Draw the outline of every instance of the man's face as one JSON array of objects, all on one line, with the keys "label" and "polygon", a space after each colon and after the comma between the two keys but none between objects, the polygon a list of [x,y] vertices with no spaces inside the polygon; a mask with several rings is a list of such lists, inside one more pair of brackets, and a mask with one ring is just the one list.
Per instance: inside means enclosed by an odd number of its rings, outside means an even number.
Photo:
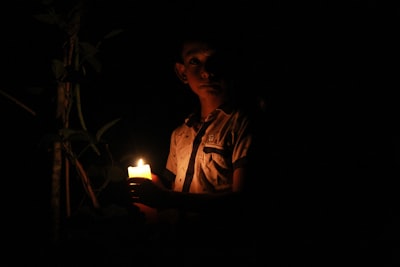
[{"label": "man's face", "polygon": [[226,94],[227,89],[226,78],[226,71],[228,67],[226,63],[217,50],[211,47],[207,43],[197,42],[191,42],[186,44],[185,44],[182,52],[183,64],[184,68],[183,72],[187,79],[187,83],[196,94],[200,96],[204,94],[211,94],[215,95]]}]

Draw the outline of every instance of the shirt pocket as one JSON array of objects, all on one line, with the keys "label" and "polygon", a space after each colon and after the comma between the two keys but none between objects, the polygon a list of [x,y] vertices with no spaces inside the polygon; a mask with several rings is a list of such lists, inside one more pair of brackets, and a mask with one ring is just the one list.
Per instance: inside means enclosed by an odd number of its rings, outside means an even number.
[{"label": "shirt pocket", "polygon": [[217,169],[218,172],[223,172],[227,170],[231,169],[232,164],[231,163],[231,153],[229,150],[222,146],[214,145],[207,145],[203,148],[204,156],[204,162],[209,168],[213,168]]}]

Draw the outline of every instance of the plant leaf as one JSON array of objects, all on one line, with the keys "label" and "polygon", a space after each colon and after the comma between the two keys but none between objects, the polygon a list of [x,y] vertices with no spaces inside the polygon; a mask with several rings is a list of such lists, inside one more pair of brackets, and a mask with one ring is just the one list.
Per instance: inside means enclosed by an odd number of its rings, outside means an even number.
[{"label": "plant leaf", "polygon": [[95,143],[93,142],[95,141],[89,132],[81,130],[76,130],[68,128],[64,128],[60,130],[60,135],[65,139],[71,141],[87,141],[91,143]]},{"label": "plant leaf", "polygon": [[61,60],[57,59],[53,59],[52,62],[52,71],[56,79],[58,80],[64,75],[65,71],[64,63]]},{"label": "plant leaf", "polygon": [[114,125],[122,119],[120,118],[118,118],[106,124],[97,131],[96,136],[96,140],[99,142],[103,134]]},{"label": "plant leaf", "polygon": [[117,29],[112,31],[103,37],[105,38],[103,39],[108,39],[120,34],[125,31],[123,30],[125,29]]}]

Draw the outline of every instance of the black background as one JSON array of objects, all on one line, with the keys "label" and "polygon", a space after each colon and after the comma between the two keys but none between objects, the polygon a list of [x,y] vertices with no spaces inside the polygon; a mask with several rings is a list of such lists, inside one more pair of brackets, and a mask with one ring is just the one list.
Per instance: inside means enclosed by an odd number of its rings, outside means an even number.
[{"label": "black background", "polygon": [[[398,199],[394,184],[396,160],[395,152],[396,134],[388,131],[396,107],[385,83],[392,72],[385,70],[392,38],[387,32],[398,20],[398,7],[385,6],[381,1],[313,1],[305,3],[298,1],[267,1],[262,3],[245,1],[218,5],[212,1],[135,2],[119,1],[89,1],[81,23],[80,40],[95,43],[112,30],[123,29],[121,34],[102,43],[99,55],[103,68],[100,75],[87,68],[88,80],[82,84],[82,106],[88,129],[94,132],[106,123],[116,118],[123,119],[105,135],[117,163],[124,167],[138,157],[145,157],[156,171],[162,171],[168,151],[170,131],[181,122],[191,107],[191,95],[177,80],[173,71],[171,51],[177,36],[195,26],[207,27],[211,31],[224,30],[234,36],[243,51],[240,82],[246,89],[250,100],[259,96],[267,101],[267,119],[260,122],[267,131],[277,159],[281,180],[271,183],[279,186],[278,192],[282,193],[275,201],[300,218],[321,218],[334,220],[341,237],[349,236],[359,251],[379,248],[378,243],[387,251],[383,258],[393,261],[390,243],[398,237],[391,226],[398,218]],[[35,1],[12,1],[2,7],[2,81],[1,90],[14,97],[36,112],[35,117],[6,97],[0,96],[2,134],[3,196],[11,226],[15,220],[36,220],[38,225],[47,223],[39,218],[48,218],[51,156],[39,143],[43,136],[54,130],[55,102],[54,98],[56,87],[51,71],[51,59],[61,58],[64,37],[54,25],[48,25],[34,19],[32,15],[46,12],[44,6]],[[309,240],[315,238],[314,233],[302,239]]]},{"label": "black background", "polygon": [[[115,118],[124,118],[116,139],[127,141],[115,147],[117,155],[136,151],[140,154],[149,152],[153,162],[164,161],[165,152],[160,156],[156,155],[158,148],[165,150],[170,130],[180,123],[190,106],[189,93],[178,82],[173,73],[171,51],[177,36],[199,25],[212,31],[225,31],[231,34],[243,50],[240,83],[251,97],[262,96],[267,102],[275,130],[310,145],[330,145],[337,150],[341,143],[357,155],[338,152],[343,157],[351,157],[345,160],[370,160],[363,157],[366,147],[379,145],[372,139],[380,123],[391,114],[385,114],[382,108],[386,108],[382,83],[382,63],[385,57],[384,44],[391,39],[385,34],[391,23],[396,21],[395,11],[386,15],[386,11],[390,8],[374,1],[349,1],[345,3],[330,1],[302,3],[283,1],[270,1],[262,5],[249,2],[217,6],[207,1],[203,4],[187,2],[157,3],[126,3],[122,1],[88,1],[81,23],[80,41],[95,44],[111,31],[119,29],[124,30],[119,36],[102,41],[98,58],[104,67],[99,75],[87,66],[87,79],[82,86],[82,103],[89,130],[93,131]],[[18,1],[8,4],[9,17],[4,17],[3,90],[21,101],[37,113],[36,119],[2,96],[2,108],[7,132],[14,137],[13,126],[33,130],[31,134],[46,128],[46,122],[55,112],[55,82],[51,70],[51,59],[62,59],[62,47],[65,37],[57,27],[36,20],[31,16],[47,12],[46,7],[35,1]],[[25,123],[31,123],[35,120],[40,121],[38,127],[24,127]],[[64,3],[60,0],[56,6],[61,10]],[[164,163],[154,163],[159,169]],[[147,137],[135,138],[135,134]]]}]

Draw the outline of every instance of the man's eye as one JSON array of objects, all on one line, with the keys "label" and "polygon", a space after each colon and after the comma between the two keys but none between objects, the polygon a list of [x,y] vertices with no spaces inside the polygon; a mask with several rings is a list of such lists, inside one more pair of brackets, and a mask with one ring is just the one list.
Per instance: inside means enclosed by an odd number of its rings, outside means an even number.
[{"label": "man's eye", "polygon": [[199,65],[200,64],[200,60],[196,58],[193,58],[189,60],[189,64],[194,65]]}]

